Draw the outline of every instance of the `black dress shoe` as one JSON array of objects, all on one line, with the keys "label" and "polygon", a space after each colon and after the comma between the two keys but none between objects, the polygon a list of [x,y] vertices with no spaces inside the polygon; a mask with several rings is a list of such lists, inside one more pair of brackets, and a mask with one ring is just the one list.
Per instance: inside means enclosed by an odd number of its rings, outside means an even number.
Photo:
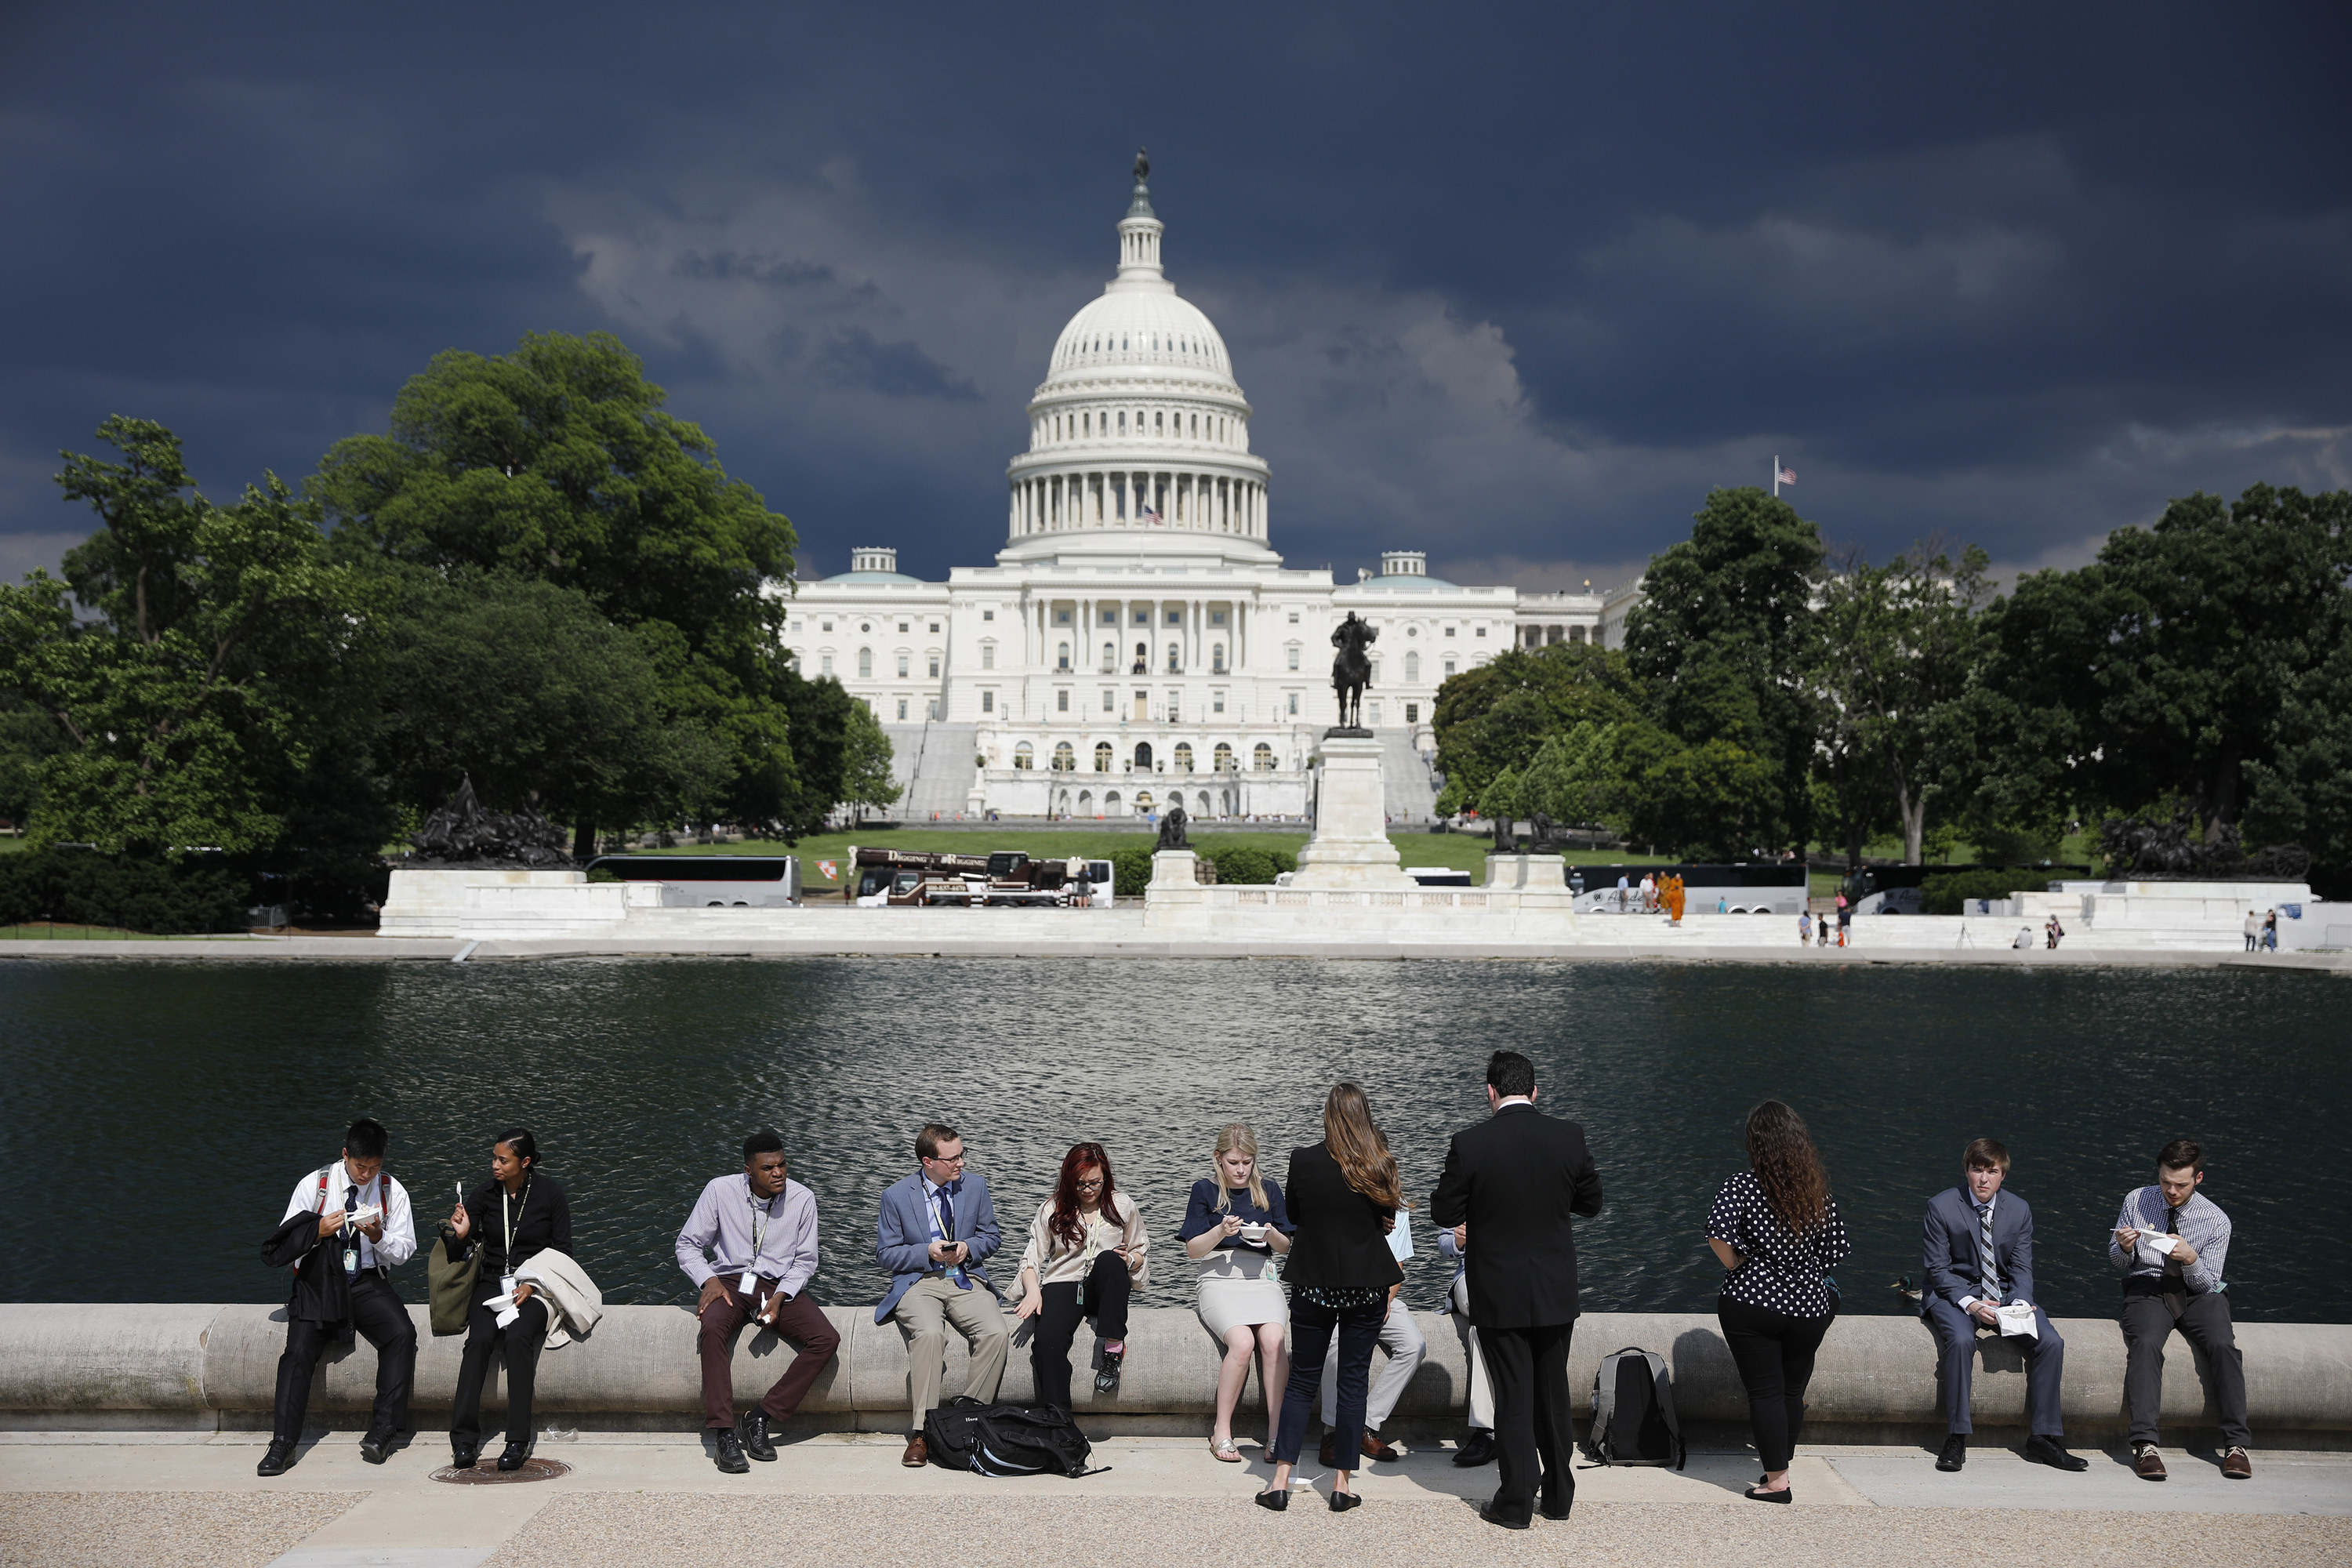
[{"label": "black dress shoe", "polygon": [[1275,1511],[1286,1511],[1288,1501],[1288,1493],[1286,1489],[1266,1489],[1254,1495],[1254,1502],[1258,1506]]},{"label": "black dress shoe", "polygon": [[1966,1462],[1967,1438],[1966,1434],[1953,1433],[1948,1436],[1936,1463],[1936,1469],[1941,1472],[1957,1472],[1962,1469]]},{"label": "black dress shoe", "polygon": [[[732,1427],[714,1429],[715,1457],[716,1468],[724,1474],[743,1474],[749,1471],[749,1463],[736,1432]],[[502,1457],[500,1468],[508,1468]]]},{"label": "black dress shoe", "polygon": [[1570,1503],[1556,1509],[1539,1497],[1538,1512],[1545,1519],[1557,1521],[1565,1521],[1570,1518],[1572,1507],[1572,1498]]},{"label": "black dress shoe", "polygon": [[295,1445],[289,1442],[273,1440],[268,1445],[263,1457],[257,1466],[257,1474],[261,1477],[273,1477],[282,1474],[289,1467]]},{"label": "black dress shoe", "polygon": [[1474,1429],[1456,1451],[1452,1461],[1455,1466],[1468,1468],[1482,1466],[1494,1460],[1496,1450],[1491,1433],[1483,1429]]},{"label": "black dress shoe", "polygon": [[1337,1513],[1349,1510],[1360,1506],[1363,1500],[1360,1495],[1349,1492],[1333,1491],[1328,1500],[1329,1511]]},{"label": "black dress shoe", "polygon": [[479,1442],[467,1442],[452,1437],[452,1466],[457,1468],[468,1469],[475,1466],[479,1457]]},{"label": "black dress shoe", "polygon": [[743,1449],[750,1458],[761,1462],[773,1462],[778,1456],[767,1426],[767,1418],[763,1411],[754,1410],[741,1419],[741,1442]]},{"label": "black dress shoe", "polygon": [[497,1468],[504,1473],[519,1470],[529,1458],[534,1447],[533,1440],[528,1437],[511,1440],[506,1444],[497,1461]]},{"label": "black dress shoe", "polygon": [[1507,1529],[1523,1531],[1531,1528],[1531,1519],[1526,1516],[1501,1511],[1490,1503],[1480,1508],[1481,1520],[1490,1524]]},{"label": "black dress shoe", "polygon": [[1124,1352],[1124,1348],[1118,1351],[1106,1351],[1102,1352],[1098,1369],[1094,1379],[1094,1388],[1097,1393],[1106,1394],[1115,1394],[1119,1386]]},{"label": "black dress shoe", "polygon": [[2066,1451],[2058,1437],[2037,1434],[2030,1436],[2023,1449],[2023,1458],[2029,1461],[2046,1465],[2063,1471],[2079,1472],[2088,1469],[2088,1460]]},{"label": "black dress shoe", "polygon": [[394,1435],[375,1433],[372,1431],[363,1436],[359,1447],[360,1454],[364,1461],[375,1465],[382,1465],[386,1461]]}]

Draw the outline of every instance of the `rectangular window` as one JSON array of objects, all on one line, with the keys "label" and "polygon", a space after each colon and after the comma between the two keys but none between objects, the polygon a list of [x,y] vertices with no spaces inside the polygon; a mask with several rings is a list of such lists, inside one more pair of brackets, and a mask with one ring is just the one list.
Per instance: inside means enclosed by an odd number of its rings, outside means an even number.
[{"label": "rectangular window", "polygon": [[1455,637],[1457,628],[1449,625],[1444,628],[1444,636],[1449,638]]},{"label": "rectangular window", "polygon": [[1288,612],[1288,625],[1300,625],[1300,611],[1294,609]]},{"label": "rectangular window", "polygon": [[1100,624],[1107,626],[1114,626],[1118,625],[1118,615],[1116,609],[1103,609],[1100,613]]},{"label": "rectangular window", "polygon": [[1419,704],[1415,702],[1406,702],[1405,707],[1405,721],[1409,724],[1416,724],[1419,721]]},{"label": "rectangular window", "polygon": [[982,690],[982,712],[986,713],[992,713],[994,710],[994,697],[995,693],[992,690]]},{"label": "rectangular window", "polygon": [[898,721],[906,721],[908,716],[908,699],[901,698],[897,700],[896,715]]},{"label": "rectangular window", "polygon": [[1182,612],[1178,609],[1169,609],[1165,615],[1165,624],[1171,626],[1181,626],[1182,622]]},{"label": "rectangular window", "polygon": [[897,624],[898,632],[904,635],[909,631],[909,623],[902,620]]},{"label": "rectangular window", "polygon": [[940,656],[936,653],[932,653],[929,658],[929,676],[936,679],[940,673]]},{"label": "rectangular window", "polygon": [[897,657],[897,673],[899,678],[907,678],[910,672],[910,659],[908,655],[902,653]]},{"label": "rectangular window", "polygon": [[821,675],[829,676],[834,673],[833,656],[828,653],[821,656]]},{"label": "rectangular window", "polygon": [[1293,717],[1298,716],[1299,709],[1299,694],[1294,691],[1287,694],[1287,715]]},{"label": "rectangular window", "polygon": [[982,668],[985,670],[994,668],[995,645],[992,642],[984,642],[982,646]]},{"label": "rectangular window", "polygon": [[1486,626],[1481,625],[1475,628],[1475,637],[1485,638],[1487,635]]},{"label": "rectangular window", "polygon": [[1445,660],[1443,668],[1444,675],[1449,679],[1456,673],[1456,664],[1454,660]]},{"label": "rectangular window", "polygon": [[1377,727],[1381,725],[1383,721],[1382,718],[1381,704],[1379,700],[1372,700],[1370,704],[1370,722],[1371,726]]},{"label": "rectangular window", "polygon": [[1067,609],[1060,609],[1055,612],[1055,625],[1067,626],[1072,623],[1072,612]]},{"label": "rectangular window", "polygon": [[1221,626],[1227,625],[1227,612],[1223,609],[1212,609],[1209,614],[1211,626]]},{"label": "rectangular window", "polygon": [[834,628],[833,621],[829,618],[824,618],[820,621],[820,629],[824,632],[831,632]]},{"label": "rectangular window", "polygon": [[926,721],[936,721],[939,718],[939,699],[933,698],[926,700]]},{"label": "rectangular window", "polygon": [[1070,693],[1067,689],[1057,689],[1056,695],[1057,700],[1057,711],[1066,713],[1070,710]]},{"label": "rectangular window", "polygon": [[1109,689],[1104,689],[1101,693],[1101,708],[1104,712],[1111,712],[1115,710],[1115,698],[1113,690]]},{"label": "rectangular window", "polygon": [[1226,692],[1221,689],[1213,692],[1213,712],[1223,715],[1226,710]]},{"label": "rectangular window", "polygon": [[940,629],[940,622],[930,622],[928,626],[929,634],[937,635]]},{"label": "rectangular window", "polygon": [[1148,609],[1139,608],[1133,612],[1133,625],[1148,626],[1150,623],[1150,613]]},{"label": "rectangular window", "polygon": [[1287,668],[1293,671],[1301,668],[1301,649],[1296,645],[1291,645],[1286,648],[1287,661]]},{"label": "rectangular window", "polygon": [[992,622],[994,618],[994,609],[984,609],[982,613],[983,622]]}]

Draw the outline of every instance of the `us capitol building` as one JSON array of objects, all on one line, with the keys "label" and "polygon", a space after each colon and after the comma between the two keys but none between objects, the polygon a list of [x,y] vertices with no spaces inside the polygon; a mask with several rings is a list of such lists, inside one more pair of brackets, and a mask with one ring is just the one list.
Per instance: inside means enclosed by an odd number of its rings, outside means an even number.
[{"label": "us capitol building", "polygon": [[1440,683],[1509,646],[1614,641],[1638,590],[1529,595],[1511,587],[1464,587],[1429,574],[1422,551],[1383,550],[1379,573],[1339,584],[1328,569],[1288,569],[1270,543],[1270,465],[1250,448],[1248,404],[1215,326],[1162,275],[1160,237],[1139,155],[1114,279],[1063,329],[1029,409],[1028,446],[1010,462],[1007,539],[992,566],[954,567],[944,584],[898,573],[894,547],[856,548],[848,573],[798,585],[785,641],[804,677],[834,677],[875,712],[894,744],[902,821],[962,814],[1118,818],[1181,805],[1196,817],[1305,816],[1314,740],[1337,720],[1330,631],[1351,610],[1378,628],[1363,720],[1382,741],[1387,811],[1395,821],[1427,820],[1433,802],[1432,710]]}]

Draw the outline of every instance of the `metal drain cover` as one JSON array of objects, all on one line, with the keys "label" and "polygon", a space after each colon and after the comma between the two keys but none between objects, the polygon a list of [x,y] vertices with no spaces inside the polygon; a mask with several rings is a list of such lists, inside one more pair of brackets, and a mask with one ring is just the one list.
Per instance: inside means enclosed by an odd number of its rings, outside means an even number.
[{"label": "metal drain cover", "polygon": [[452,1464],[436,1468],[431,1475],[432,1480],[460,1485],[488,1485],[530,1482],[556,1479],[571,1473],[571,1467],[561,1462],[535,1457],[529,1458],[517,1470],[502,1471],[497,1468],[495,1455],[483,1457],[474,1467],[461,1468]]}]

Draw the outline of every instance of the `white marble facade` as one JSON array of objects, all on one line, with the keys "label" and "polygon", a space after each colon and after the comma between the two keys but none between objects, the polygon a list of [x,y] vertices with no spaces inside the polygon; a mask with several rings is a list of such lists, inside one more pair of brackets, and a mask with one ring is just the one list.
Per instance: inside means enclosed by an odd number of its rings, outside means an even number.
[{"label": "white marble facade", "polygon": [[1351,610],[1379,628],[1364,714],[1392,763],[1390,807],[1400,817],[1427,814],[1427,769],[1409,765],[1434,751],[1431,714],[1439,685],[1508,646],[1601,639],[1634,592],[1528,595],[1511,587],[1461,586],[1428,574],[1422,551],[1383,550],[1380,574],[1340,584],[1328,569],[1290,569],[1270,545],[1268,463],[1250,449],[1248,405],[1214,326],[1163,277],[1159,256],[1162,230],[1139,176],[1119,233],[1118,275],[1064,329],[1029,410],[1029,445],[1009,465],[1007,537],[992,565],[953,568],[943,584],[898,573],[895,548],[858,548],[846,573],[797,585],[785,640],[805,676],[833,676],[871,708],[891,735],[909,793],[898,814],[918,821],[938,811],[1116,817],[1160,810],[1177,798],[1196,816],[1302,816],[1308,807],[1307,760],[1321,731],[1336,721],[1329,632]]}]

